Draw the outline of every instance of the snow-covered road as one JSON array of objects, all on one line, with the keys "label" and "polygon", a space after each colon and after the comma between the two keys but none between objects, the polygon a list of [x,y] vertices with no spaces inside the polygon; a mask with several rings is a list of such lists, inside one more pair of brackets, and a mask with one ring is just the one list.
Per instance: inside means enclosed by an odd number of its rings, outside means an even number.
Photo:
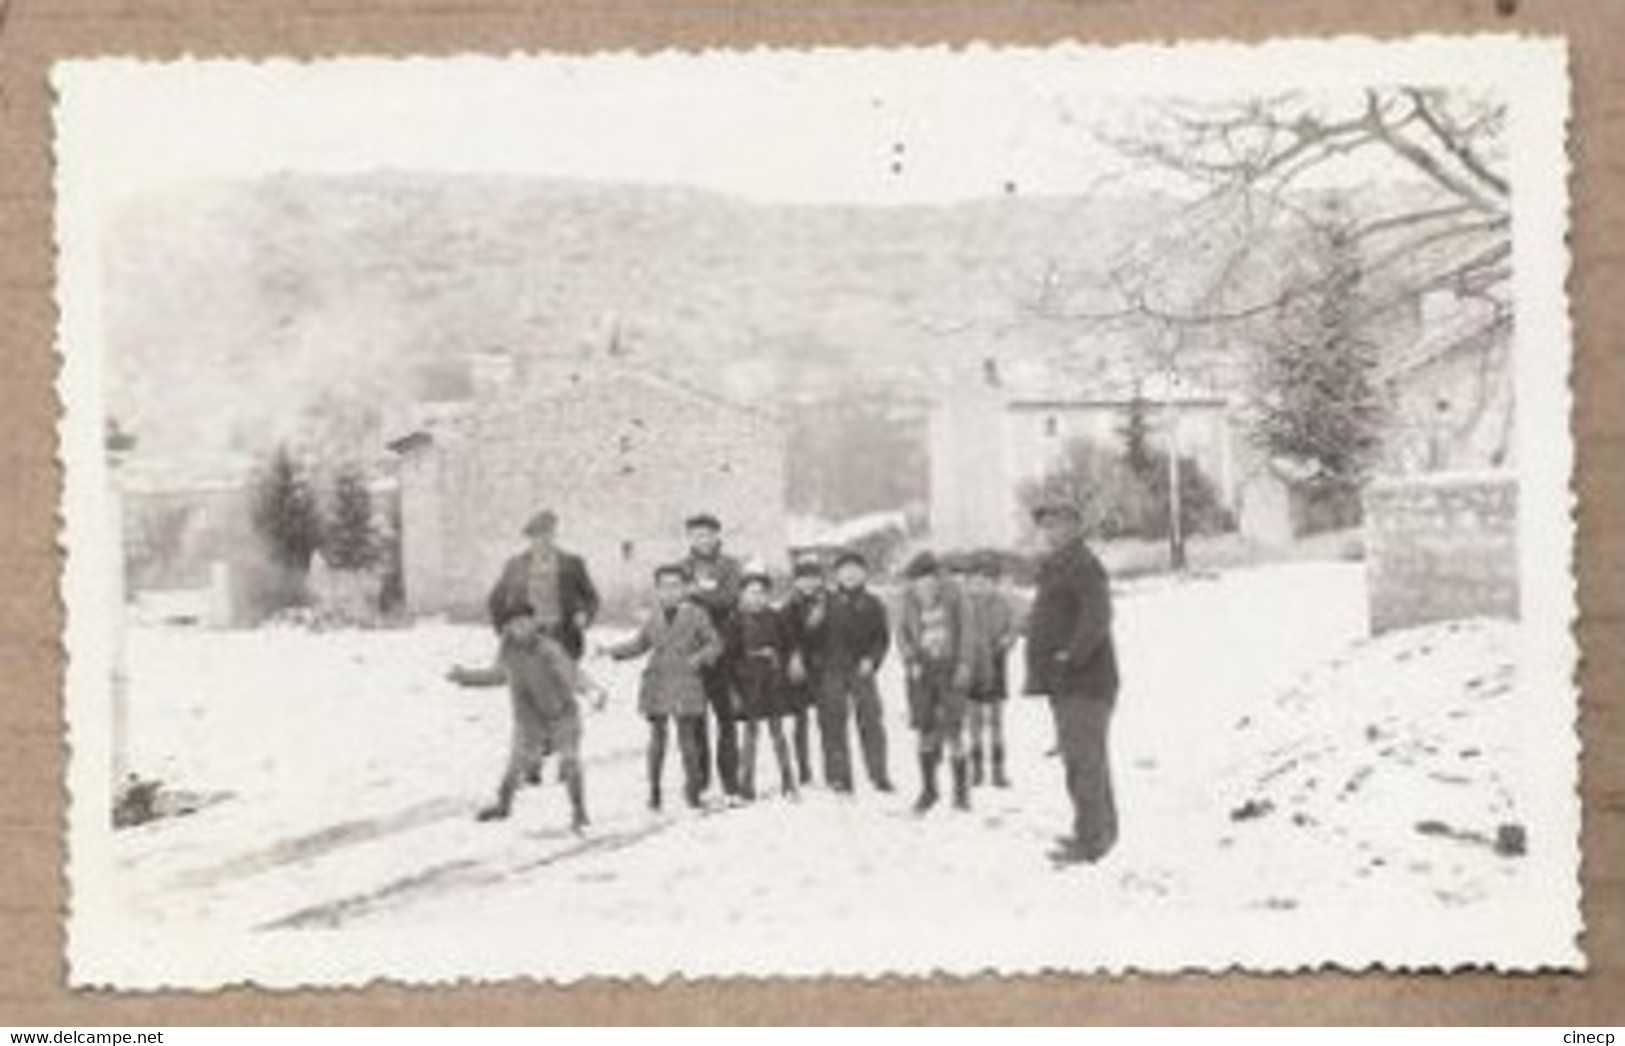
[{"label": "snow-covered road", "polygon": [[[364,632],[137,630],[130,635],[133,765],[175,787],[223,797],[195,813],[116,833],[115,904],[133,952],[111,965],[142,966],[137,941],[169,955],[171,980],[215,969],[175,944],[195,940],[241,950],[240,975],[297,980],[290,937],[354,944],[344,969],[421,970],[431,957],[391,964],[400,941],[443,943],[444,975],[470,971],[470,953],[516,955],[486,972],[622,968],[627,949],[681,947],[648,969],[740,969],[740,956],[795,950],[811,970],[836,967],[868,938],[925,953],[919,963],[976,968],[953,949],[1073,918],[1172,926],[1298,911],[1343,917],[1378,902],[1401,912],[1497,901],[1516,887],[1519,862],[1470,838],[1517,820],[1512,798],[1492,771],[1504,738],[1478,729],[1450,751],[1470,750],[1475,776],[1442,782],[1466,797],[1436,819],[1454,834],[1412,830],[1427,815],[1402,802],[1404,824],[1348,792],[1332,817],[1279,755],[1309,737],[1342,777],[1324,782],[1327,793],[1370,778],[1392,752],[1360,752],[1373,717],[1348,709],[1347,678],[1383,692],[1381,729],[1415,741],[1392,694],[1438,701],[1428,720],[1448,735],[1457,697],[1513,686],[1503,630],[1465,628],[1444,673],[1414,675],[1432,647],[1403,656],[1365,640],[1363,574],[1359,565],[1318,563],[1238,571],[1213,579],[1145,581],[1119,594],[1117,629],[1125,680],[1112,742],[1123,828],[1121,846],[1101,867],[1055,871],[1043,855],[1068,821],[1044,703],[1017,697],[1008,708],[1013,789],[978,791],[969,815],[942,808],[921,820],[907,812],[917,780],[895,663],[882,679],[898,795],[842,799],[815,787],[797,804],[773,796],[746,808],[652,814],[643,809],[643,725],[634,712],[636,666],[588,665],[615,695],[606,711],[588,715],[585,749],[593,827],[581,837],[567,831],[567,804],[557,783],[525,791],[510,822],[475,823],[505,755],[508,724],[503,691],[458,689],[442,680],[450,663],[484,664],[492,641],[482,628],[425,624],[407,630]],[[1346,706],[1340,716],[1318,713],[1317,694]],[[1494,806],[1495,825],[1470,819]]]}]

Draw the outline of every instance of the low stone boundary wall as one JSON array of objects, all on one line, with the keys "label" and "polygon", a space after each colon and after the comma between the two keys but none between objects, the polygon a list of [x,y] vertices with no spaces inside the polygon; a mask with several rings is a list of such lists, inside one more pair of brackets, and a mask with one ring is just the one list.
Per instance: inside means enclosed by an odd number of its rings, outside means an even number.
[{"label": "low stone boundary wall", "polygon": [[1371,628],[1374,634],[1444,620],[1477,617],[1517,618],[1519,611],[1517,552],[1517,482],[1509,472],[1474,472],[1383,479],[1373,482],[1364,493],[1364,512]]}]

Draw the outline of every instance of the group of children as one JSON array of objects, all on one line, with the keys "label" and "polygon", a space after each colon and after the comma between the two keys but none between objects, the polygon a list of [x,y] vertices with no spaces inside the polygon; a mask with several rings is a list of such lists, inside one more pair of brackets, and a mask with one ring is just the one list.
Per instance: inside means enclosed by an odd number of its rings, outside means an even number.
[{"label": "group of children", "polygon": [[[835,559],[832,580],[818,560],[797,561],[787,597],[775,604],[773,579],[764,571],[747,571],[741,579],[737,609],[717,628],[688,598],[688,576],[679,564],[656,571],[657,607],[632,639],[601,650],[617,660],[647,655],[638,709],[651,723],[648,762],[650,807],[660,809],[667,736],[675,731],[683,757],[686,802],[699,807],[701,772],[695,739],[705,708],[701,673],[719,663],[730,678],[734,714],[742,725],[740,792],[746,801],[758,797],[757,768],[763,734],[771,744],[782,794],[793,799],[812,776],[806,747],[791,742],[806,737],[808,720],[816,713],[823,749],[825,783],[838,792],[853,790],[849,740],[854,720],[870,781],[880,792],[893,789],[885,764],[885,730],[875,676],[892,645],[887,605],[868,589],[868,569],[862,555],[847,551]],[[921,788],[915,807],[922,814],[940,801],[939,772],[945,758],[951,767],[954,806],[968,809],[973,785],[1008,786],[1001,708],[1008,695],[1008,654],[1019,633],[1015,606],[1000,586],[1001,562],[993,552],[942,559],[923,552],[908,565],[895,637],[906,680],[910,724],[918,736]]]},{"label": "group of children", "polygon": [[[737,795],[746,802],[759,797],[757,767],[764,734],[777,765],[780,794],[794,800],[812,777],[808,721],[817,719],[825,785],[840,793],[854,791],[851,743],[854,725],[865,770],[875,791],[894,791],[886,763],[887,739],[876,675],[894,647],[905,672],[910,727],[917,733],[921,787],[914,809],[923,814],[940,801],[939,773],[945,759],[951,768],[953,805],[968,810],[974,785],[1008,786],[1001,708],[1007,697],[1007,659],[1020,630],[1015,606],[1001,586],[1001,562],[994,552],[940,558],[923,552],[909,563],[895,616],[869,587],[869,566],[862,555],[848,550],[827,567],[816,558],[795,562],[789,591],[777,601],[774,582],[766,571],[746,569],[740,577],[737,604],[720,618],[695,600],[686,564],[663,565],[654,572],[655,606],[632,637],[594,650],[617,661],[645,657],[637,710],[649,723],[647,750],[648,806],[663,808],[666,757],[674,734],[682,765],[683,799],[692,808],[704,805],[707,677],[721,672],[728,681],[733,715],[742,732]],[[579,725],[566,730],[535,730],[531,735],[563,744],[573,798],[580,790]],[[565,657],[545,658],[563,695],[592,690],[593,683]],[[515,752],[504,782],[499,811],[505,815],[517,778],[536,754]],[[576,827],[586,824],[584,806],[577,804]]]}]

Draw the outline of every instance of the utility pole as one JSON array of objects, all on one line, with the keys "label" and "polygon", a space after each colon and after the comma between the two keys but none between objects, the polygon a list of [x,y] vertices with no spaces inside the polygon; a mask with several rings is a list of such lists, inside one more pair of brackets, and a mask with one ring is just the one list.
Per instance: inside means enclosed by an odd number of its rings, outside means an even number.
[{"label": "utility pole", "polygon": [[1170,568],[1176,572],[1183,572],[1187,565],[1185,544],[1182,524],[1180,423],[1182,415],[1179,400],[1179,392],[1171,370],[1169,386],[1165,404],[1168,430],[1167,434],[1169,529]]},{"label": "utility pole", "polygon": [[111,797],[117,803],[125,788],[130,774],[128,685],[125,650],[125,605],[126,599],[123,495],[119,469],[137,441],[111,418],[107,424],[104,437],[104,448],[107,458],[109,522],[108,532],[110,576],[107,580],[110,605],[108,610],[111,647],[110,707],[111,721]]}]

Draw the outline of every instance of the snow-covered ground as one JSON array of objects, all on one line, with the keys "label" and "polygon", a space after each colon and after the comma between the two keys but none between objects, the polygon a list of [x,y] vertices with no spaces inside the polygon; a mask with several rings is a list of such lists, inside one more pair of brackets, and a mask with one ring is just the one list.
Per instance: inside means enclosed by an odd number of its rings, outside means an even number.
[{"label": "snow-covered ground", "polygon": [[1510,624],[1466,623],[1366,640],[1362,568],[1351,564],[1307,563],[1238,571],[1207,580],[1139,582],[1119,593],[1117,631],[1125,683],[1111,740],[1124,836],[1101,866],[1055,870],[1044,854],[1068,820],[1045,704],[1016,697],[1008,708],[1013,789],[978,791],[969,815],[943,808],[920,820],[908,812],[917,777],[895,663],[882,678],[897,795],[842,799],[815,787],[798,804],[773,796],[748,807],[655,815],[644,810],[643,724],[635,713],[636,665],[588,664],[614,695],[607,709],[587,716],[585,746],[592,829],[572,835],[563,790],[554,782],[523,792],[510,822],[476,824],[505,756],[508,726],[504,692],[460,689],[442,679],[451,663],[485,664],[493,649],[486,629],[436,624],[373,633],[136,628],[128,635],[133,766],[173,787],[215,798],[196,813],[117,832],[113,844],[117,947],[102,949],[88,974],[127,983],[306,982],[313,966],[335,977],[774,971],[1226,965],[1383,959],[1383,926],[1435,934],[1466,926],[1460,941],[1432,942],[1388,955],[1470,958],[1497,929],[1515,935],[1523,867],[1510,698],[1517,686]]}]

